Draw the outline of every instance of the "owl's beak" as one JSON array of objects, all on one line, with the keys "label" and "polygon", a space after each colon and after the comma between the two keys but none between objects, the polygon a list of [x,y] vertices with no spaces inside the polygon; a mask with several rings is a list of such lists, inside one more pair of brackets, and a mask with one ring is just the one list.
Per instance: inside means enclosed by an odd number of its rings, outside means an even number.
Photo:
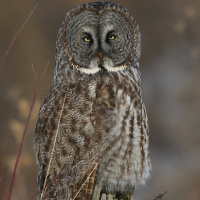
[{"label": "owl's beak", "polygon": [[99,52],[98,56],[101,61],[103,59],[103,55],[102,52]]}]

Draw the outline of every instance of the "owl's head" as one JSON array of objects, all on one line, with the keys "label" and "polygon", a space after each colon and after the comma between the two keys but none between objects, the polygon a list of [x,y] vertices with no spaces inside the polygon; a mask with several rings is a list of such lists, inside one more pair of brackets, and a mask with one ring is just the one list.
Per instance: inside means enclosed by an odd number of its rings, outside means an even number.
[{"label": "owl's head", "polygon": [[[86,74],[93,74],[106,71],[111,72],[115,72],[124,70],[133,65],[134,62],[138,62],[140,55],[140,35],[139,28],[136,22],[128,11],[120,5],[109,2],[94,2],[78,6],[68,13],[67,14],[58,33],[57,46],[57,56],[56,54],[57,65],[65,59],[72,68]],[[68,68],[64,70],[70,70]]]}]

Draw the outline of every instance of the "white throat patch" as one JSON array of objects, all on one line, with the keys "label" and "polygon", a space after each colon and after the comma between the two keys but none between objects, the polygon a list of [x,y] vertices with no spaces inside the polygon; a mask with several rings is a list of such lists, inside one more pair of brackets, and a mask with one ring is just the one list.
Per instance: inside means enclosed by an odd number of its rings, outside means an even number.
[{"label": "white throat patch", "polygon": [[[97,73],[101,71],[101,67],[99,67],[100,63],[100,60],[97,58],[93,58],[95,59],[92,59],[88,67],[88,68],[81,67],[77,65],[73,65],[73,67],[82,72],[86,74],[93,74]],[[104,58],[102,63],[101,65],[109,72],[116,72],[125,70],[128,66],[126,65],[120,65],[115,67],[111,59],[109,58]]]}]

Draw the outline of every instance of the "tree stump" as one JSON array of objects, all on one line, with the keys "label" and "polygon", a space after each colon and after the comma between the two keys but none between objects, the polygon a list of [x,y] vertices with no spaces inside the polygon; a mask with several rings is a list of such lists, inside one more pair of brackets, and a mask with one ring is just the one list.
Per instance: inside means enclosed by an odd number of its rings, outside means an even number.
[{"label": "tree stump", "polygon": [[92,200],[133,200],[133,196],[129,196],[131,195],[124,197],[126,198],[121,199],[123,198],[118,199],[115,194],[110,194],[102,193],[101,195],[101,187],[100,187],[97,185],[95,185],[94,192],[92,198]]}]

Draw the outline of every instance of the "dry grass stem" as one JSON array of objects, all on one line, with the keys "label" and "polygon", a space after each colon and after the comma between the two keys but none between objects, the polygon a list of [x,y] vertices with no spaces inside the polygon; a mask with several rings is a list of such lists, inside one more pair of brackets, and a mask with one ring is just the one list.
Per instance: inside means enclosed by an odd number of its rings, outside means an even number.
[{"label": "dry grass stem", "polygon": [[95,165],[93,169],[90,174],[89,174],[87,178],[78,191],[74,197],[73,200],[75,200],[75,199],[78,195],[88,180],[92,174],[96,169],[98,165],[98,163],[95,163]]},{"label": "dry grass stem", "polygon": [[31,66],[32,66],[32,69],[36,82],[38,81],[38,77],[36,72],[35,69],[33,62]]},{"label": "dry grass stem", "polygon": [[43,189],[41,195],[40,200],[43,198],[44,193],[46,189],[46,185],[47,179],[50,169],[53,156],[55,148],[56,142],[58,136],[60,124],[61,119],[63,110],[64,108],[64,106],[66,98],[66,94],[65,94],[63,102],[62,107],[60,114],[57,128],[55,137],[53,146],[50,159],[48,166],[47,172],[45,178]]}]

